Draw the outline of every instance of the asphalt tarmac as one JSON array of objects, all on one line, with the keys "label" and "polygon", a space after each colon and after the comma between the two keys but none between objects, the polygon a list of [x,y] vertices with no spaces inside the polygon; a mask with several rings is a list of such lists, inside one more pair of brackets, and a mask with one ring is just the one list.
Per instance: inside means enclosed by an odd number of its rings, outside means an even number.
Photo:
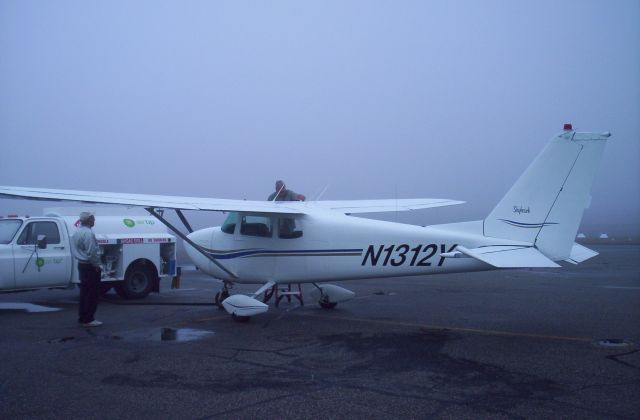
[{"label": "asphalt tarmac", "polygon": [[[106,323],[100,328],[87,329],[76,326],[77,290],[52,290],[0,295],[0,312],[0,418],[230,418],[550,418],[640,418],[640,246],[598,246],[601,255],[578,266],[566,264],[564,269],[533,269],[343,282],[338,285],[356,291],[357,298],[326,311],[310,300],[311,285],[304,286],[306,305],[286,301],[242,325],[211,304],[219,283],[195,271],[184,272],[180,289],[172,290],[165,284],[162,292],[137,302],[124,301],[111,294],[100,303],[96,317]],[[30,312],[14,308],[23,302],[61,310],[49,312]],[[252,293],[258,286],[238,286],[233,292]]]}]

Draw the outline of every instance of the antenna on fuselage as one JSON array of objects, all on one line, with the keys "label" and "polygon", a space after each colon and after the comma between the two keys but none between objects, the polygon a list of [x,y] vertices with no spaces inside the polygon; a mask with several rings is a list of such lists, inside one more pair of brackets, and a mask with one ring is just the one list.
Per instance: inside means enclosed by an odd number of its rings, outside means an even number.
[{"label": "antenna on fuselage", "polygon": [[396,224],[398,221],[398,199],[397,182],[394,186],[395,190],[395,208],[396,206],[395,214]]},{"label": "antenna on fuselage", "polygon": [[320,191],[320,193],[315,196],[313,200],[309,200],[312,201],[319,201],[320,199],[324,194],[327,190],[330,184],[326,184],[324,188]]},{"label": "antenna on fuselage", "polygon": [[284,188],[285,186],[284,182],[277,192],[273,199],[270,201],[275,201]]}]

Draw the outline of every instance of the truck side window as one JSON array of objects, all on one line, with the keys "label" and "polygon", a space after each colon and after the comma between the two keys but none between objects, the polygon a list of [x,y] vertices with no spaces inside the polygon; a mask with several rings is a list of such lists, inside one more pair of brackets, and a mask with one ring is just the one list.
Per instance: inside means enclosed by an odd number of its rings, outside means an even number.
[{"label": "truck side window", "polygon": [[242,217],[240,234],[244,235],[253,236],[267,237],[271,237],[272,233],[272,223],[269,217],[258,216],[244,215]]},{"label": "truck side window", "polygon": [[51,221],[42,221],[40,222],[31,222],[25,227],[17,241],[17,244],[22,245],[32,245],[36,244],[38,235],[46,235],[48,244],[56,244],[60,243],[60,237],[58,228],[56,223]]}]

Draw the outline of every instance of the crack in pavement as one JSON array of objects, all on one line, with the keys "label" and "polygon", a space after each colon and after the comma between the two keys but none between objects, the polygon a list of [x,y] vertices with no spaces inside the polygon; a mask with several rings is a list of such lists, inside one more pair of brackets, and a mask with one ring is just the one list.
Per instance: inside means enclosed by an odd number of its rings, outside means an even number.
[{"label": "crack in pavement", "polygon": [[[367,335],[360,333],[345,333],[320,336],[299,346],[292,346],[289,339],[286,346],[270,350],[235,347],[227,348],[234,353],[228,356],[213,353],[206,356],[231,362],[231,368],[226,371],[217,369],[200,378],[185,377],[169,371],[155,370],[134,374],[114,374],[101,379],[104,384],[124,386],[212,391],[219,394],[230,394],[255,389],[274,391],[298,390],[240,407],[234,407],[211,414],[211,416],[237,413],[262,404],[323,390],[340,388],[353,391],[374,393],[381,396],[442,404],[464,406],[489,413],[514,415],[510,411],[524,401],[537,401],[556,404],[566,404],[556,398],[569,394],[568,390],[556,382],[529,374],[509,371],[496,365],[452,357],[441,351],[445,343],[453,339],[450,332],[440,331],[433,333],[423,331],[412,333],[386,333]],[[275,356],[276,362],[260,361],[262,355]],[[387,381],[381,384],[377,379],[382,371],[387,374]],[[577,409],[590,411],[582,406]]]}]

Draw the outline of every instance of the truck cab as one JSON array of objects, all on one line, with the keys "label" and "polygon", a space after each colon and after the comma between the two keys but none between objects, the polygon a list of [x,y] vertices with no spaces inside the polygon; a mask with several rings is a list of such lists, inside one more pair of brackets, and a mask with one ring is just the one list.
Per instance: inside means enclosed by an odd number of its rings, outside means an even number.
[{"label": "truck cab", "polygon": [[23,217],[0,218],[0,290],[27,290],[43,287],[64,287],[68,285],[72,274],[72,258],[70,248],[69,238],[63,221],[56,218],[42,218],[32,219]]}]

